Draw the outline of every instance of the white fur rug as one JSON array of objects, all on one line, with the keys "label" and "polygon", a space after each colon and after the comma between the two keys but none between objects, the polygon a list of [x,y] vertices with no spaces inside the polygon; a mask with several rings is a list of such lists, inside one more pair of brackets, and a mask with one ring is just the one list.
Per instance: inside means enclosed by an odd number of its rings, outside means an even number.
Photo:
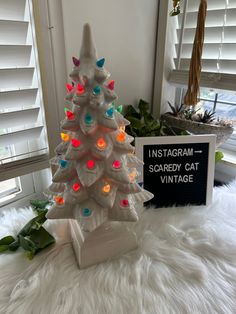
[{"label": "white fur rug", "polygon": [[[225,314],[236,313],[236,180],[228,187],[214,188],[214,203],[209,207],[154,209],[147,210],[135,227],[140,241],[139,249],[129,253],[115,260],[91,267],[85,270],[78,270],[67,232],[67,221],[51,222],[46,226],[58,239],[57,245],[48,249],[37,256],[31,261],[27,260],[22,252],[0,255],[0,314],[48,314],[52,313],[63,314],[155,314],[159,313],[202,314],[220,313]],[[0,220],[0,237],[10,234],[14,234],[34,215],[30,209],[13,210],[4,213]]]}]

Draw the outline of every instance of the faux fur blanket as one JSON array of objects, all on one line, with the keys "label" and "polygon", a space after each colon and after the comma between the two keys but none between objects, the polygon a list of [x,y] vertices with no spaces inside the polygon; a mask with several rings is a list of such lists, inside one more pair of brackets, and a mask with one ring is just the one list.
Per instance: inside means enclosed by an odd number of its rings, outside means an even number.
[{"label": "faux fur blanket", "polygon": [[[223,314],[236,313],[236,180],[230,185],[214,189],[214,201],[210,206],[156,209],[146,210],[135,227],[139,240],[139,249],[131,252],[117,259],[82,270],[78,269],[68,235],[66,221],[47,222],[47,229],[57,237],[57,244],[36,256],[32,261],[28,261],[22,251],[14,253],[0,255],[0,314],[7,314],[68,314],[154,314],[161,313],[200,314],[219,313]],[[0,237],[10,234],[15,234],[33,215],[32,209],[13,209],[4,213],[0,220]]]}]

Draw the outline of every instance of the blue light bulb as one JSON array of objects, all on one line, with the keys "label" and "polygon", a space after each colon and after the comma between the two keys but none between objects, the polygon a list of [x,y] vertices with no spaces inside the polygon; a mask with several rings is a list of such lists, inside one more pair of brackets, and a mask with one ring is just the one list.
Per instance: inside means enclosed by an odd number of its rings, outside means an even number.
[{"label": "blue light bulb", "polygon": [[99,95],[101,91],[101,90],[100,86],[96,86],[93,90],[93,92],[95,95]]},{"label": "blue light bulb", "polygon": [[66,167],[68,164],[69,163],[65,160],[60,160],[60,165],[62,168],[66,168]]},{"label": "blue light bulb", "polygon": [[92,117],[88,112],[85,117],[85,122],[86,124],[90,124],[93,122],[93,118]]},{"label": "blue light bulb", "polygon": [[106,112],[106,116],[110,118],[113,118],[114,110],[113,106],[112,108],[111,106]]},{"label": "blue light bulb", "polygon": [[82,213],[83,216],[85,217],[89,217],[92,213],[92,211],[88,208],[83,208]]},{"label": "blue light bulb", "polygon": [[103,59],[99,59],[96,63],[96,65],[100,68],[102,68],[103,67],[105,62],[105,58],[101,58]]}]

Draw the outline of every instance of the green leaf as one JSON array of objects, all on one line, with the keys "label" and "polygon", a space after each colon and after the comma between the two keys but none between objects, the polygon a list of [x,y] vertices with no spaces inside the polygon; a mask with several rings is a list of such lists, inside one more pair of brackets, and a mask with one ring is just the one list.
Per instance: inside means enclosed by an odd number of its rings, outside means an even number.
[{"label": "green leaf", "polygon": [[26,257],[30,260],[32,260],[35,255],[35,252],[33,251],[26,251]]},{"label": "green leaf", "polygon": [[7,236],[1,239],[0,240],[0,245],[8,245],[15,241],[14,237],[10,236]]},{"label": "green leaf", "polygon": [[126,114],[124,115],[128,116],[131,116],[138,113],[132,105],[128,105],[126,108]]},{"label": "green leaf", "polygon": [[148,102],[144,101],[145,100],[140,99],[138,106],[140,113],[141,117],[143,117],[149,113],[149,106]]},{"label": "green leaf", "polygon": [[216,151],[215,154],[215,161],[216,163],[221,161],[222,160],[224,156],[223,152],[219,151]]},{"label": "green leaf", "polygon": [[15,241],[10,244],[8,248],[10,251],[16,251],[19,247],[20,246],[19,239]]},{"label": "green leaf", "polygon": [[130,117],[129,120],[132,125],[132,128],[135,129],[140,129],[142,126],[142,124],[140,120],[136,118],[132,117]]},{"label": "green leaf", "polygon": [[35,252],[36,250],[36,246],[34,242],[33,241],[32,242],[30,238],[26,236],[27,237],[23,237],[22,235],[19,235],[19,239],[20,245],[23,249],[27,251],[31,251]]},{"label": "green leaf", "polygon": [[0,245],[0,252],[3,252],[8,250],[8,245]]},{"label": "green leaf", "polygon": [[46,214],[46,212],[42,212],[37,216],[30,220],[21,230],[18,235],[22,235],[23,237],[28,235],[35,229],[39,229],[39,224],[41,225],[47,220],[45,216]]},{"label": "green leaf", "polygon": [[37,250],[42,249],[56,242],[55,241],[54,237],[44,228],[42,227],[38,230],[34,230],[31,234],[29,238],[34,244]]},{"label": "green leaf", "polygon": [[32,207],[41,209],[45,209],[46,207],[50,202],[49,200],[30,200],[30,203]]}]

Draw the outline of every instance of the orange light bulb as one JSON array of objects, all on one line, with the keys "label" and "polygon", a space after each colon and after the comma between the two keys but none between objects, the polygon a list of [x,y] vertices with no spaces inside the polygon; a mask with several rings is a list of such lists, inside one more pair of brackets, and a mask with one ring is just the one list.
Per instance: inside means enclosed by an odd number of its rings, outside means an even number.
[{"label": "orange light bulb", "polygon": [[66,142],[70,140],[70,138],[69,134],[63,133],[61,133],[61,139]]},{"label": "orange light bulb", "polygon": [[120,142],[124,142],[126,137],[126,133],[124,132],[120,132],[117,136],[117,141]]},{"label": "orange light bulb", "polygon": [[105,193],[109,193],[111,189],[111,188],[110,184],[106,183],[105,184],[102,189],[103,192]]},{"label": "orange light bulb", "polygon": [[129,173],[129,177],[131,181],[135,181],[137,174],[136,170],[133,170],[133,171]]},{"label": "orange light bulb", "polygon": [[54,198],[57,204],[59,205],[63,205],[64,204],[64,200],[63,197],[59,196],[55,196],[55,198]]},{"label": "orange light bulb", "polygon": [[105,139],[104,141],[104,137],[103,139],[102,137],[98,139],[97,142],[97,147],[100,149],[105,149],[107,145]]}]

